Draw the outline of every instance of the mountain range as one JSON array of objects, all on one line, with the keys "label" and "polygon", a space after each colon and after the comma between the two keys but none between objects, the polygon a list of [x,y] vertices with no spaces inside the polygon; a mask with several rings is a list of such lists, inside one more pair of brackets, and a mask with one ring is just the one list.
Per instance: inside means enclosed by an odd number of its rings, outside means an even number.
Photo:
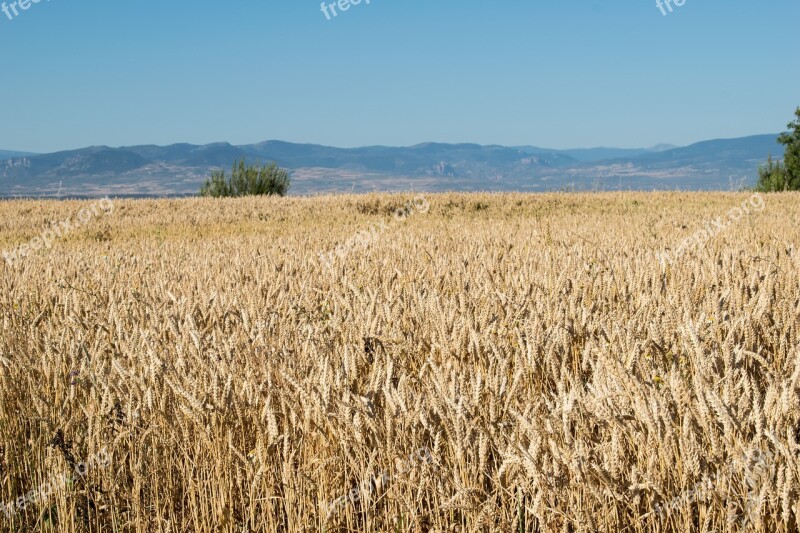
[{"label": "mountain range", "polygon": [[638,149],[602,148],[559,150],[530,146],[509,147],[493,145],[425,143],[407,147],[372,146],[357,148],[337,148],[319,145],[271,141],[238,146],[223,142],[204,145],[176,144],[167,146],[145,145],[113,148],[101,146],[44,154],[0,151],[0,196],[55,196],[59,197],[126,196],[175,196],[196,194],[205,178],[215,169],[228,169],[239,158],[254,162],[275,161],[292,173],[291,194],[400,190],[445,191],[489,190],[494,191],[601,190],[633,189],[638,190],[669,189],[691,190],[722,189],[752,185],[756,180],[758,167],[771,153],[774,158],[782,158],[783,146],[777,143],[777,133],[732,139],[711,140],[682,147],[667,145]]}]

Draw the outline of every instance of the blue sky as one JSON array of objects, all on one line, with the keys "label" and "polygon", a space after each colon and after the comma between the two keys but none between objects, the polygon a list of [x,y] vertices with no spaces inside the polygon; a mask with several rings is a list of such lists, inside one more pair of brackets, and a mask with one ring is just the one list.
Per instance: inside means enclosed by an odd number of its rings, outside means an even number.
[{"label": "blue sky", "polygon": [[348,147],[364,145],[409,145],[427,141],[540,146],[556,148],[600,146],[639,147],[665,142],[682,145],[701,140],[782,131],[800,102],[800,1],[688,0],[665,17],[652,0],[370,0],[327,21],[317,0],[160,1],[43,0],[10,20],[0,11],[0,76],[3,98],[0,107],[0,148],[43,152],[101,144],[110,145],[228,142],[239,144],[275,139]]}]

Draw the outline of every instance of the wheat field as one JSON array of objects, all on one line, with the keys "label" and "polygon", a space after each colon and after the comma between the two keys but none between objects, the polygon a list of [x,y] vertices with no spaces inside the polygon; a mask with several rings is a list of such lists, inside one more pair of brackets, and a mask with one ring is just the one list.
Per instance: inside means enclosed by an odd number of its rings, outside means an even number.
[{"label": "wheat field", "polygon": [[[0,266],[0,531],[217,532],[389,532],[798,531],[800,476],[800,195],[790,193],[760,196],[761,205],[722,227],[712,221],[753,200],[749,193],[557,193],[328,196],[245,199],[109,200],[87,222]],[[32,242],[52,224],[73,219],[92,202],[0,201],[0,252]],[[710,225],[715,230],[689,245],[686,240]]]}]

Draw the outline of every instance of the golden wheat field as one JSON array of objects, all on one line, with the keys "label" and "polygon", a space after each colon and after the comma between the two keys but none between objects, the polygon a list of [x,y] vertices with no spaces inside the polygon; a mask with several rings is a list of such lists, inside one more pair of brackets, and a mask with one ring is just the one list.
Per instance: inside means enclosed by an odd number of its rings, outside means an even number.
[{"label": "golden wheat field", "polygon": [[[748,193],[553,193],[330,196],[219,200],[106,200],[99,210],[91,201],[0,201],[0,252],[29,242],[28,253],[0,265],[0,531],[70,532],[389,532],[798,531],[800,469],[800,194],[752,195]],[[705,238],[686,245],[686,239],[711,226]],[[749,205],[734,221],[730,211]],[[85,223],[66,230],[80,214]]]}]

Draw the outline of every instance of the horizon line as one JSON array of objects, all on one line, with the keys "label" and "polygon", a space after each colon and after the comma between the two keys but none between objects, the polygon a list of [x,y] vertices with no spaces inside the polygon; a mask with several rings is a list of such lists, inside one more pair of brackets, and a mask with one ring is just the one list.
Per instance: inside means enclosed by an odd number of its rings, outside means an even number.
[{"label": "horizon line", "polygon": [[407,145],[369,144],[353,146],[339,146],[308,142],[288,141],[280,139],[270,139],[254,142],[239,144],[235,144],[228,141],[215,141],[199,144],[188,142],[174,142],[166,144],[145,143],[114,146],[103,144],[94,144],[72,148],[61,149],[53,151],[36,152],[27,150],[15,150],[3,148],[0,151],[22,154],[18,157],[46,155],[95,148],[121,149],[147,146],[166,147],[180,145],[198,146],[225,145],[236,147],[242,147],[274,142],[297,145],[314,146],[344,150],[349,150],[369,148],[400,148],[407,149],[429,144],[447,145],[452,146],[467,145],[478,146],[482,148],[492,147],[515,148],[525,147],[557,152],[583,150],[596,150],[600,149],[615,150],[651,150],[660,146],[669,146],[673,149],[687,147],[706,142],[741,139],[771,135],[778,136],[782,133],[760,133],[736,137],[718,137],[700,140],[684,145],[680,145],[664,142],[649,146],[627,147],[601,145],[597,146],[564,148],[552,148],[530,144],[516,144],[512,145],[492,143],[486,144],[471,142],[457,142],[425,141]]}]

